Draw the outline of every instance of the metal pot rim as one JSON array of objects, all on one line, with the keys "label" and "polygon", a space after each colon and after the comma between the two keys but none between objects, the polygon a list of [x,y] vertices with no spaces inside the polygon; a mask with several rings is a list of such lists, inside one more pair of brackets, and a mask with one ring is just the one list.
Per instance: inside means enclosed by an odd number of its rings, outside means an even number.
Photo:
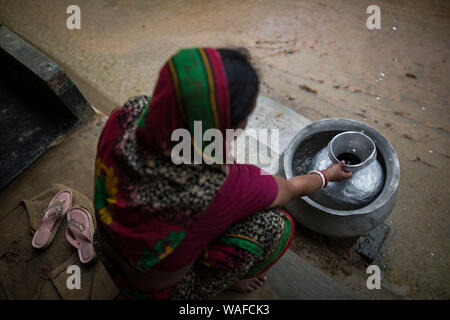
[{"label": "metal pot rim", "polygon": [[369,140],[373,147],[373,150],[369,157],[368,156],[365,160],[358,164],[354,165],[350,165],[346,164],[344,167],[345,169],[349,169],[345,171],[355,172],[364,168],[374,161],[376,157],[377,151],[376,152],[377,149],[375,144],[372,139],[362,132],[352,130],[350,131],[345,131],[338,134],[332,138],[328,145],[328,150],[330,158],[330,160],[334,162],[334,163],[338,163],[339,161],[333,151],[331,147],[334,141],[339,137],[346,134],[354,133],[359,134],[363,136]]}]

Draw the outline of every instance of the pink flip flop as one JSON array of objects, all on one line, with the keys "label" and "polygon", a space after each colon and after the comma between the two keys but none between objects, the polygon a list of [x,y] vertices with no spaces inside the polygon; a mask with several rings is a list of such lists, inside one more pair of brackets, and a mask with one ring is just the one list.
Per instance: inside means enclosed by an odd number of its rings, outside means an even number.
[{"label": "pink flip flop", "polygon": [[95,226],[95,224],[90,213],[86,209],[82,207],[74,207],[67,213],[68,225],[66,235],[67,240],[76,248],[77,248],[80,261],[83,263],[88,263],[92,261],[96,256],[95,251],[93,245],[93,237]]},{"label": "pink flip flop", "polygon": [[54,237],[63,218],[72,205],[72,192],[68,190],[62,190],[54,196],[49,205],[43,212],[43,216],[39,225],[33,237],[32,241],[32,245],[34,248],[41,249],[47,248],[51,243]]}]

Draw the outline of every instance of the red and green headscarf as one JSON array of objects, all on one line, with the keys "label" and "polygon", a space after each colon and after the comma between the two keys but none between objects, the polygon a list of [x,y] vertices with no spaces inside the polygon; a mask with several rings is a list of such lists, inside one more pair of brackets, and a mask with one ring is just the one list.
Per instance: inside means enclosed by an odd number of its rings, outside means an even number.
[{"label": "red and green headscarf", "polygon": [[[194,137],[194,121],[202,121],[202,135],[206,130],[214,128],[220,130],[224,138],[226,137],[226,129],[230,128],[229,96],[226,75],[219,51],[209,48],[194,48],[181,50],[168,61],[162,69],[150,104],[139,121],[139,126],[137,130],[137,136],[139,143],[153,147],[157,150],[167,150],[172,147],[171,134],[176,128],[186,128]],[[206,143],[202,144],[202,151]]]}]

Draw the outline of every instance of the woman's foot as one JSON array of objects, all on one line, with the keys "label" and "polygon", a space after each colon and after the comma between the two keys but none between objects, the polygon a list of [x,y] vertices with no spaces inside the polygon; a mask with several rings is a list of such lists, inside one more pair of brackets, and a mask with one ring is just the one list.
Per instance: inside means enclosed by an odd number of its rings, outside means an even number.
[{"label": "woman's foot", "polygon": [[253,291],[257,289],[262,286],[267,279],[267,277],[264,273],[254,278],[238,280],[229,288],[231,290],[242,293],[248,293]]}]

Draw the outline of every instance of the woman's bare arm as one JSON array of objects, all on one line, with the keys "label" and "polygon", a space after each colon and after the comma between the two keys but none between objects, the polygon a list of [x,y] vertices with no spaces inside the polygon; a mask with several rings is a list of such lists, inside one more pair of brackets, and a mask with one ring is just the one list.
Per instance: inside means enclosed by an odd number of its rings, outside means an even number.
[{"label": "woman's bare arm", "polygon": [[[302,175],[293,177],[287,180],[278,176],[274,176],[275,179],[278,185],[278,193],[276,198],[269,208],[274,208],[281,207],[296,198],[310,194],[318,190],[322,185],[322,178],[317,174],[310,174],[308,175]],[[336,181],[346,179],[352,176],[352,172],[346,172],[342,170],[343,163],[340,163],[332,165],[324,171],[325,176],[327,177],[328,181]]]}]

